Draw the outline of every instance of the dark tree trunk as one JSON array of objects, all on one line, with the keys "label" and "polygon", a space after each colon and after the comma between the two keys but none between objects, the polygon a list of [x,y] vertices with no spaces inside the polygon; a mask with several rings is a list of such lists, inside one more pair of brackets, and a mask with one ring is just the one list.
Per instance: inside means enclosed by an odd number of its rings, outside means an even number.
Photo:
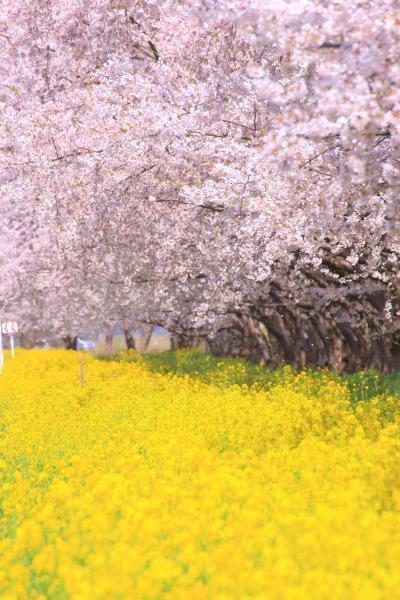
[{"label": "dark tree trunk", "polygon": [[22,333],[20,336],[20,343],[22,347],[26,349],[30,349],[34,348],[35,344],[35,337],[34,333],[30,332],[26,332],[28,333]]},{"label": "dark tree trunk", "polygon": [[211,352],[217,356],[227,356],[242,357],[251,361],[269,365],[274,363],[271,352],[270,340],[262,328],[260,323],[246,315],[238,315],[229,326],[219,330],[214,337],[209,337],[207,340]]},{"label": "dark tree trunk", "polygon": [[145,353],[149,345],[153,330],[153,325],[151,324],[145,324],[144,323],[143,328],[142,351]]},{"label": "dark tree trunk", "polygon": [[65,349],[72,350],[77,350],[78,336],[69,336],[69,335],[63,338],[63,340]]},{"label": "dark tree trunk", "polygon": [[126,329],[124,329],[124,331],[126,346],[127,350],[130,350],[135,349],[135,341],[133,336],[130,330]]},{"label": "dark tree trunk", "polygon": [[113,346],[113,334],[112,330],[109,330],[106,335],[105,338],[105,354],[108,355],[112,354]]},{"label": "dark tree trunk", "polygon": [[171,350],[175,350],[187,348],[188,349],[193,349],[198,348],[204,345],[204,337],[202,336],[191,335],[187,334],[183,334],[171,333],[170,336]]}]

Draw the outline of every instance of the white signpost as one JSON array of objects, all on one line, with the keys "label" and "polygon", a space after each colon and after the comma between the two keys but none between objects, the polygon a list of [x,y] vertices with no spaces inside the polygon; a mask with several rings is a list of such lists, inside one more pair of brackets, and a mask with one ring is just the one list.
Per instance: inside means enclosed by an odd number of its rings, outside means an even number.
[{"label": "white signpost", "polygon": [[4,362],[2,335],[6,334],[10,335],[10,341],[11,355],[13,359],[15,355],[14,342],[14,334],[18,333],[18,324],[14,321],[6,321],[1,323],[0,330],[0,372],[3,370]]}]

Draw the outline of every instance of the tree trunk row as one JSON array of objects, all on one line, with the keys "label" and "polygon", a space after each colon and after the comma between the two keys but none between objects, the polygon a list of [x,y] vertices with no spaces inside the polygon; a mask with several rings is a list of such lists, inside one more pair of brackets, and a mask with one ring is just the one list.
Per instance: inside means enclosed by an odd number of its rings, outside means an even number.
[{"label": "tree trunk row", "polygon": [[217,356],[237,356],[272,367],[277,367],[288,364],[298,367],[317,367],[334,369],[340,372],[351,372],[371,368],[384,372],[391,372],[400,368],[400,342],[395,336],[380,334],[378,330],[352,326],[344,322],[331,322],[322,316],[296,320],[274,315],[267,316],[261,321],[240,314],[229,326],[219,330],[215,336],[209,339],[210,350]]},{"label": "tree trunk row", "polygon": [[[142,351],[146,351],[148,347],[152,335],[153,327],[150,323],[143,326],[143,335],[141,343]],[[134,337],[130,329],[124,329],[124,336],[127,351],[136,348]],[[77,350],[77,345],[78,337],[67,335],[63,339],[65,349],[73,350]],[[106,355],[112,354],[113,348],[113,333],[109,330],[105,337],[105,346],[104,351]]]}]

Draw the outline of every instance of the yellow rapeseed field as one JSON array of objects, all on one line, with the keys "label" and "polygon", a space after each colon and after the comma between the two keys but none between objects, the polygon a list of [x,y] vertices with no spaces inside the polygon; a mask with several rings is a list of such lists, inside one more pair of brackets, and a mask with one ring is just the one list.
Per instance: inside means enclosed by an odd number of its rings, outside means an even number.
[{"label": "yellow rapeseed field", "polygon": [[0,475],[2,483],[0,522],[0,598],[7,600],[41,599],[104,600],[125,599],[216,600],[241,599],[391,599],[400,598],[400,411],[396,399],[377,399],[351,407],[346,386],[326,379],[317,387],[306,373],[265,391],[237,386],[227,387],[202,383],[192,379],[151,373],[143,363],[104,362],[85,356],[85,386],[80,385],[79,355],[73,351],[19,351],[15,361],[8,360],[0,380]]}]

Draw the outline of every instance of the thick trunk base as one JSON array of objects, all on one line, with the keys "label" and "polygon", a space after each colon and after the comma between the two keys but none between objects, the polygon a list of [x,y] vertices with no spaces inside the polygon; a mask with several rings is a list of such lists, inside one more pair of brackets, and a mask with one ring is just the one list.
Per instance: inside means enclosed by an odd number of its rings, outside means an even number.
[{"label": "thick trunk base", "polygon": [[107,333],[107,334],[105,337],[105,342],[104,351],[106,355],[111,355],[113,350],[113,334],[111,333]]},{"label": "thick trunk base", "polygon": [[143,335],[141,343],[142,351],[142,352],[146,352],[148,348],[152,335],[153,329],[153,325],[149,324],[144,324],[143,327]]},{"label": "thick trunk base", "polygon": [[70,350],[77,350],[78,337],[76,336],[67,336],[63,338],[63,340],[65,349]]},{"label": "thick trunk base", "polygon": [[206,341],[204,336],[200,336],[180,334],[172,333],[170,337],[171,350],[185,349],[193,349],[200,348],[205,349]]},{"label": "thick trunk base", "polygon": [[125,329],[124,332],[126,346],[127,350],[134,350],[135,348],[135,342],[134,338],[130,330]]}]

